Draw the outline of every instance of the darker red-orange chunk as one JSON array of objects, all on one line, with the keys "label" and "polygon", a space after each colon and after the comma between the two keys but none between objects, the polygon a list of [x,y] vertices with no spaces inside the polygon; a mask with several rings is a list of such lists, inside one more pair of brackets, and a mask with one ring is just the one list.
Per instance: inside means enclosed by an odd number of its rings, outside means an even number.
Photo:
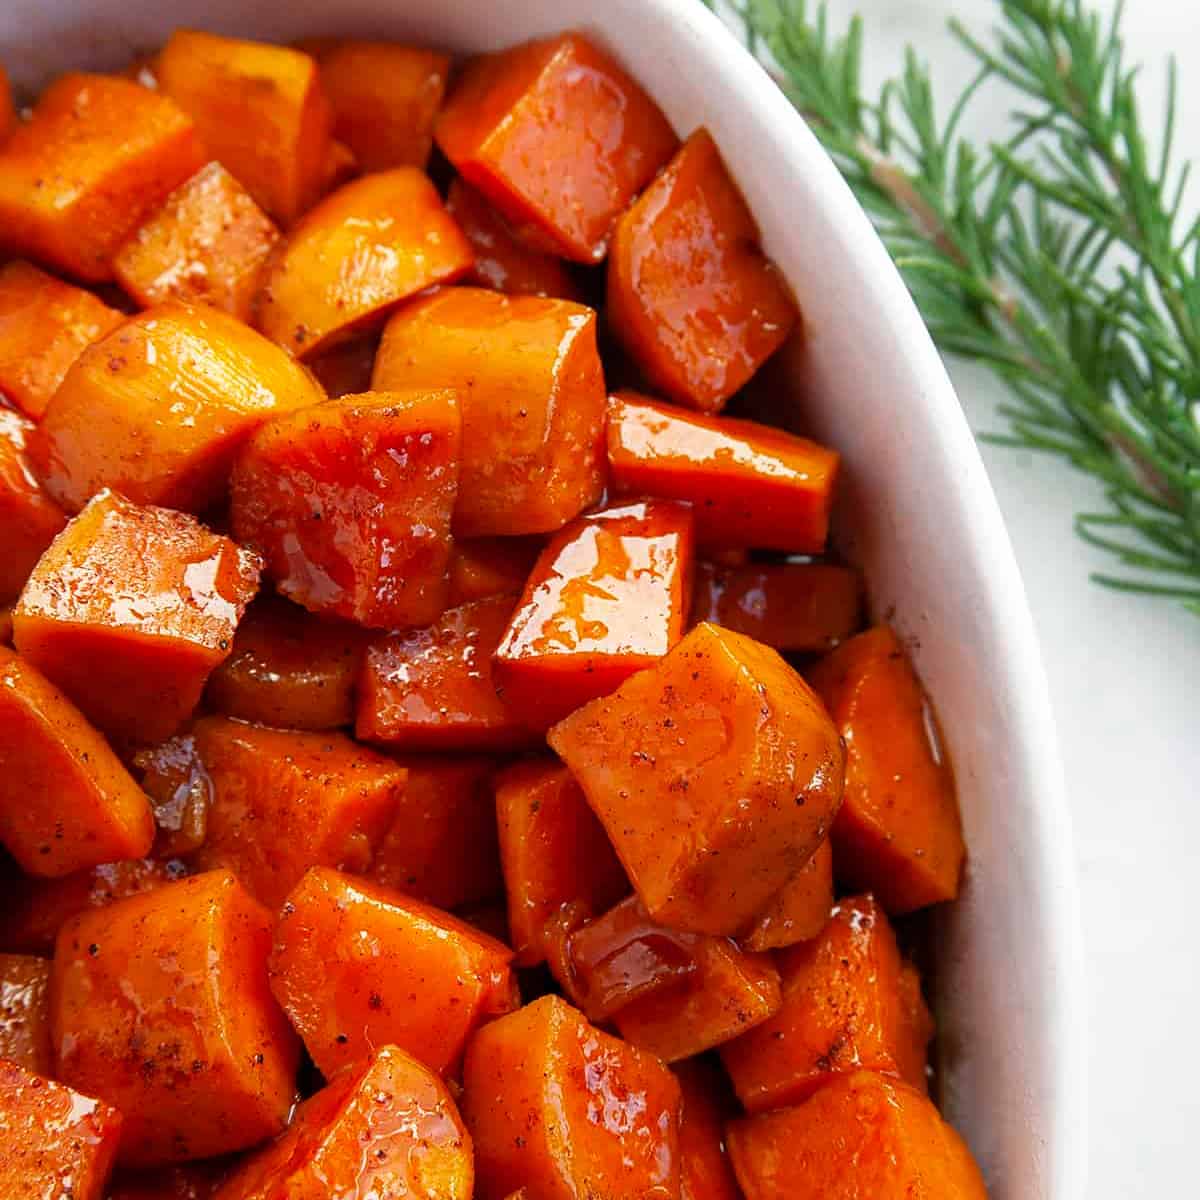
[{"label": "darker red-orange chunk", "polygon": [[24,585],[39,558],[66,523],[66,517],[57,504],[46,494],[33,471],[27,451],[28,439],[34,428],[32,422],[18,412],[0,406],[0,603],[14,600]]}]

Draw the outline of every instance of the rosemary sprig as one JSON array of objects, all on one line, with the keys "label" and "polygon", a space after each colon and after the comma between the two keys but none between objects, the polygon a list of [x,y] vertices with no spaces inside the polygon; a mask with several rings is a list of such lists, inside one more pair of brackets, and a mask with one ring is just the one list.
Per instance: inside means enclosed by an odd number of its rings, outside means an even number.
[{"label": "rosemary sprig", "polygon": [[[982,38],[955,21],[950,28],[978,65],[977,76],[943,120],[936,114],[929,72],[913,51],[873,100],[864,95],[861,74],[863,24],[857,17],[842,34],[831,29],[825,4],[796,0],[732,0],[718,7],[740,20],[747,43],[806,117],[863,203],[900,268],[935,338],[945,352],[986,363],[1007,385],[1011,398],[997,409],[1008,428],[993,441],[1058,455],[1104,483],[1110,509],[1076,516],[1080,536],[1111,554],[1131,574],[1093,577],[1119,588],[1175,597],[1200,613],[1200,223],[1181,214],[1188,167],[1174,164],[1175,80],[1173,65],[1161,149],[1150,155],[1135,88],[1136,69],[1125,65],[1118,16],[1106,25],[1080,0],[998,0],[999,26]],[[984,91],[999,87],[1011,100],[1011,134],[1005,142],[977,148],[959,133],[963,115]]]}]

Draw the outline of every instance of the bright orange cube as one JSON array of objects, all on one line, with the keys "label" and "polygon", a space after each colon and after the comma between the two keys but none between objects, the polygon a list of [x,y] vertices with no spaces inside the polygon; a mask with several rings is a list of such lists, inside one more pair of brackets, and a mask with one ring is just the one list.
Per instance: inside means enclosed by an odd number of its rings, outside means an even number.
[{"label": "bright orange cube", "polygon": [[49,1019],[48,994],[51,965],[48,959],[26,955],[0,954],[0,1059],[16,1063],[37,1075],[50,1075],[53,1068]]},{"label": "bright orange cube", "polygon": [[746,932],[739,936],[739,943],[746,949],[758,952],[777,949],[814,938],[824,929],[833,903],[834,893],[832,843],[828,838],[820,845],[806,864],[771,899]]},{"label": "bright orange cube", "polygon": [[40,557],[66,524],[66,516],[40,485],[33,471],[28,452],[28,445],[35,426],[20,413],[0,406],[0,552],[0,602],[11,601],[17,597]]}]

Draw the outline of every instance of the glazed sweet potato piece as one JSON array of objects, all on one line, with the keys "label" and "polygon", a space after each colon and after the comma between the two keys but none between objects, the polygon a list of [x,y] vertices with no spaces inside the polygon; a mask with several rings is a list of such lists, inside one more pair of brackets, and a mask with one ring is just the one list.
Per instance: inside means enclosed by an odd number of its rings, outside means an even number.
[{"label": "glazed sweet potato piece", "polygon": [[603,829],[567,768],[548,761],[529,761],[512,765],[495,777],[495,807],[508,908],[510,939],[519,966],[533,966],[544,959],[543,931],[547,920],[565,904],[582,905],[586,915],[602,913],[628,892],[628,881]]},{"label": "glazed sweet potato piece", "polygon": [[824,550],[839,461],[837,453],[809,441],[755,422],[692,414],[629,392],[616,394],[610,402],[607,438],[611,485],[616,494],[651,495],[692,502],[697,540],[724,546],[749,546],[809,554]]},{"label": "glazed sweet potato piece", "polygon": [[257,589],[260,564],[257,556],[184,514],[165,509],[132,504],[104,490],[60,534],[38,562],[14,611],[14,640],[20,653],[54,682],[103,731],[143,745],[169,737],[197,706],[208,674],[227,657],[240,616]]},{"label": "glazed sweet potato piece", "polygon": [[229,871],[212,871],[76,916],[61,929],[57,940],[51,989],[51,1014],[58,1078],[115,1105],[125,1114],[119,1157],[124,1165],[145,1166],[211,1156],[250,1146],[284,1128],[292,1102],[299,1049],[295,1037],[269,991],[266,968],[272,919]]},{"label": "glazed sweet potato piece", "polygon": [[277,228],[234,177],[219,162],[210,162],[172,192],[163,205],[117,249],[112,263],[116,280],[142,307],[172,301],[206,303],[248,322],[264,265],[279,236]]},{"label": "glazed sweet potato piece", "polygon": [[40,97],[29,121],[20,125],[0,151],[0,242],[10,253],[34,259],[90,282],[111,279],[113,252],[170,193],[204,163],[204,152],[192,122],[172,101],[123,78],[71,72],[58,78]]},{"label": "glazed sweet potato piece", "polygon": [[214,1200],[275,1200],[282,1197],[377,1197],[381,1200],[472,1200],[474,1179],[471,1139],[443,1081],[398,1047],[385,1045],[366,1059],[338,1074],[327,1086],[300,1105],[287,1131],[239,1165],[215,1195]]},{"label": "glazed sweet potato piece", "polygon": [[985,1188],[978,1169],[958,1134],[944,1122],[928,1099],[910,1087],[868,1071],[860,1071],[830,1083],[803,1105],[731,1123],[727,1130],[729,1152],[746,1200],[854,1200],[858,1197],[885,1200],[986,1200]]},{"label": "glazed sweet potato piece", "polygon": [[15,600],[40,557],[66,523],[66,516],[38,483],[28,455],[28,442],[34,430],[33,424],[18,412],[0,406],[0,602]]},{"label": "glazed sweet potato piece", "polygon": [[16,1063],[37,1075],[50,1075],[53,1069],[49,1020],[48,991],[51,965],[48,959],[26,955],[0,954],[0,1059]]},{"label": "glazed sweet potato piece", "polygon": [[87,346],[109,333],[125,316],[89,292],[55,278],[30,263],[18,260],[0,266],[0,394],[34,420],[39,419],[72,364]]},{"label": "glazed sweet potato piece", "polygon": [[577,519],[550,541],[529,577],[522,597],[494,656],[494,675],[506,698],[530,719],[549,725],[593,699],[613,692],[628,676],[659,661],[684,634],[691,588],[692,552],[692,517],[690,507],[669,501],[648,500],[611,506]]},{"label": "glazed sweet potato piece", "polygon": [[547,735],[551,746],[571,768],[609,836],[647,910],[661,925],[719,935],[735,935],[762,910],[775,892],[807,861],[825,836],[840,803],[844,754],[836,732],[816,696],[776,652],[742,636],[704,623],[691,631],[658,665],[631,677],[612,695],[592,702],[555,726]]},{"label": "glazed sweet potato piece", "polygon": [[228,38],[191,30],[176,30],[158,56],[156,71],[159,89],[190,115],[205,146],[242,184],[261,208],[286,227],[317,200],[325,183],[332,119],[327,98],[321,88],[317,65],[308,55],[284,47]]},{"label": "glazed sweet potato piece", "polygon": [[707,1059],[696,1058],[675,1064],[672,1068],[681,1086],[682,1102],[680,1126],[681,1200],[741,1200],[741,1195],[724,1144],[724,1122],[734,1109],[727,1082]]},{"label": "glazed sweet potato piece", "polygon": [[478,1200],[501,1200],[522,1186],[540,1200],[584,1200],[592,1196],[671,1197],[679,1195],[679,1084],[658,1059],[592,1027],[578,1011],[556,996],[547,996],[480,1029],[470,1044],[465,1061],[463,1111],[475,1142]]},{"label": "glazed sweet potato piece", "polygon": [[300,1034],[315,1064],[327,1076],[364,1056],[372,1046],[391,1043],[401,1047],[431,1069],[443,1074],[458,1067],[467,1040],[478,1025],[519,1005],[509,949],[448,914],[385,887],[325,868],[313,868],[289,894],[276,926],[270,962],[271,989]]},{"label": "glazed sweet potato piece", "polygon": [[536,538],[480,538],[476,539],[458,539],[453,544],[449,569],[449,605],[454,606],[499,595],[520,594],[540,553],[542,543]]},{"label": "glazed sweet potato piece", "polygon": [[610,56],[581,34],[567,33],[514,47],[470,62],[446,103],[435,129],[438,144],[463,177],[501,210],[533,245],[570,259],[594,264],[604,257],[615,220],[675,149],[678,141],[658,106]]},{"label": "glazed sweet potato piece", "polygon": [[833,903],[833,858],[831,841],[825,839],[806,864],[771,899],[746,932],[739,936],[739,943],[746,949],[758,952],[777,949],[816,937],[825,926]]},{"label": "glazed sweet potato piece", "polygon": [[245,445],[231,479],[231,516],[235,536],[261,550],[279,593],[310,610],[382,629],[432,624],[446,608],[451,540],[450,525],[458,488],[461,419],[457,393],[444,390],[402,393],[373,392],[345,397],[267,421]]},{"label": "glazed sweet potato piece", "polygon": [[380,325],[386,314],[401,301],[432,286],[456,280],[468,270],[474,257],[469,244],[449,215],[429,178],[416,167],[400,167],[349,182],[322,200],[291,231],[266,270],[256,312],[256,326],[295,356],[308,356],[363,328]]},{"label": "glazed sweet potato piece", "polygon": [[105,1200],[105,1185],[114,1160],[122,1130],[122,1114],[114,1108],[12,1062],[0,1060],[0,1144],[5,1150],[0,1156],[0,1194],[15,1199],[70,1196],[71,1200]]},{"label": "glazed sweet potato piece", "polygon": [[208,306],[166,304],[133,317],[86,350],[71,367],[44,414],[32,452],[37,470],[51,495],[71,511],[77,511],[102,487],[112,487],[136,503],[160,504],[198,513],[223,499],[234,457],[242,444],[265,419],[280,412],[315,404],[326,397],[313,378],[277,347],[233,317]]},{"label": "glazed sweet potato piece", "polygon": [[833,829],[834,873],[852,887],[873,891],[890,913],[903,913],[957,896],[965,852],[952,772],[931,741],[932,708],[902,646],[889,626],[879,626],[848,641],[809,671],[810,682],[821,696],[847,746],[845,802]]},{"label": "glazed sweet potato piece", "polygon": [[463,422],[462,465],[454,531],[466,537],[552,532],[599,498],[603,485],[604,380],[596,345],[596,320],[593,311],[571,302],[527,296],[509,297],[475,288],[451,288],[406,306],[388,322],[375,364],[373,386],[377,391],[420,387],[455,387],[461,392]]}]

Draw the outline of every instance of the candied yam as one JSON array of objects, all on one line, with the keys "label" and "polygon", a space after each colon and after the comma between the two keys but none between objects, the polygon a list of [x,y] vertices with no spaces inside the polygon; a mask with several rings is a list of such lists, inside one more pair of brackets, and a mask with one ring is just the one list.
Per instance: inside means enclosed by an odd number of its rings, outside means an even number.
[{"label": "candied yam", "polygon": [[773,896],[748,929],[738,940],[745,949],[758,952],[777,949],[816,937],[825,926],[833,903],[833,859],[831,842],[826,838],[820,845],[806,864]]},{"label": "candied yam", "polygon": [[168,738],[195,709],[209,673],[227,657],[240,616],[257,589],[260,564],[257,556],[178,511],[135,505],[105,490],[74,518],[38,562],[13,613],[16,649],[64,692],[103,731],[144,745]]},{"label": "candied yam", "polygon": [[461,420],[457,393],[446,390],[404,393],[374,392],[340,398],[266,422],[249,441],[235,466],[231,483],[231,516],[235,536],[261,550],[279,593],[311,611],[379,628],[425,626],[436,620],[446,608],[452,515],[458,487]]},{"label": "candied yam", "polygon": [[51,989],[52,1024],[58,1076],[70,1085],[99,1095],[125,1114],[119,1157],[123,1165],[146,1166],[216,1155],[252,1145],[284,1128],[293,1099],[299,1045],[270,993],[266,967],[272,919],[229,871],[210,871],[75,917],[59,930]]},{"label": "candied yam", "polygon": [[0,1059],[16,1063],[35,1074],[50,1075],[53,1067],[50,1036],[48,991],[51,966],[49,959],[32,956],[0,953]]},{"label": "candied yam", "polygon": [[14,254],[30,257],[90,282],[112,279],[112,257],[117,248],[170,193],[204,163],[204,153],[192,122],[171,100],[119,77],[70,72],[56,79],[39,98],[30,120],[20,125],[0,151],[0,243]]},{"label": "candied yam", "polygon": [[34,474],[28,452],[28,444],[34,425],[18,412],[0,407],[0,602],[14,600],[19,594],[38,560],[66,523],[66,517],[57,504],[47,495]]},{"label": "candied yam", "polygon": [[844,750],[818,698],[776,652],[738,634],[701,623],[655,666],[630,677],[615,693],[586,705],[551,729],[547,741],[572,770],[601,821],[650,915],[665,926],[732,937],[744,928],[823,841],[840,802]]},{"label": "candied yam", "polygon": [[820,553],[825,546],[840,456],[834,451],[776,429],[749,421],[692,414],[629,392],[616,394],[610,402],[607,439],[611,486],[616,494],[653,495],[693,503],[696,537],[704,544],[760,547],[796,553]]},{"label": "candied yam", "polygon": [[590,1197],[673,1197],[679,1195],[679,1083],[658,1059],[591,1026],[578,1011],[556,996],[547,996],[483,1027],[469,1044],[464,1069],[463,1112],[475,1143],[478,1200],[502,1200],[520,1187],[539,1200],[586,1200]]},{"label": "candied yam", "polygon": [[658,106],[608,54],[579,33],[565,33],[478,58],[469,63],[447,100],[434,130],[438,144],[463,177],[496,205],[530,243],[570,259],[592,264],[604,258],[615,220],[674,151],[678,141]]},{"label": "candied yam", "polygon": [[463,424],[462,463],[454,526],[456,535],[467,537],[540,533],[556,530],[600,497],[603,486],[605,400],[603,375],[596,345],[595,312],[572,302],[527,296],[509,297],[476,288],[449,288],[405,306],[388,322],[375,363],[372,386],[379,391],[418,387],[452,387],[460,390]]},{"label": "candied yam", "polygon": [[735,1111],[727,1082],[716,1067],[703,1057],[674,1064],[672,1068],[681,1086],[682,1102],[679,1134],[681,1173],[680,1200],[742,1200],[724,1142],[724,1122]]},{"label": "candied yam", "polygon": [[449,606],[453,607],[473,601],[501,595],[520,594],[541,551],[540,539],[533,538],[479,538],[475,539],[458,539],[453,543],[449,569]]},{"label": "candied yam", "polygon": [[904,650],[891,628],[881,625],[847,641],[808,672],[813,687],[821,696],[847,746],[845,802],[832,831],[835,875],[852,887],[873,891],[890,913],[903,913],[953,898],[958,894],[965,852],[952,772],[935,743],[936,717]]}]

